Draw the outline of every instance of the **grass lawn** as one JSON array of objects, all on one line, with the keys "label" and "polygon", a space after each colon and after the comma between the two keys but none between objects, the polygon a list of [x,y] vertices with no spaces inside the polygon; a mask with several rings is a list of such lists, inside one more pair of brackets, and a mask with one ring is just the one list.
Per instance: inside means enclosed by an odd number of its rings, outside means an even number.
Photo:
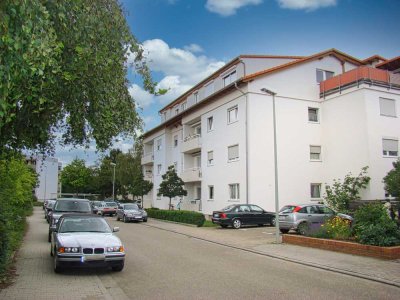
[{"label": "grass lawn", "polygon": [[203,225],[202,227],[217,227],[220,225],[215,224],[208,220],[206,220]]}]

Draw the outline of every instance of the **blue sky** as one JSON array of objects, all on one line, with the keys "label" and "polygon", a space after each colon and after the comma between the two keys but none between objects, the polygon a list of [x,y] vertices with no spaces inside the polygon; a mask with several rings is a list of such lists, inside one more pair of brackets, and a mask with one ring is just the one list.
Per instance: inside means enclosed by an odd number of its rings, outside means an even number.
[{"label": "blue sky", "polygon": [[[127,21],[137,39],[142,42],[154,77],[161,87],[171,89],[167,95],[160,97],[155,97],[142,90],[139,78],[130,69],[128,77],[131,82],[130,92],[141,108],[140,113],[146,124],[146,131],[159,124],[158,110],[204,78],[238,55],[243,54],[298,55],[310,55],[331,48],[335,48],[361,59],[377,54],[387,58],[391,58],[400,55],[400,35],[398,31],[398,15],[400,8],[400,0],[208,0],[121,0],[122,4],[127,14]],[[93,164],[97,157],[92,146],[89,150],[77,149],[59,149],[55,155],[64,163],[68,163],[76,156],[87,160],[89,164]],[[127,151],[133,141],[119,141],[115,146]]]}]

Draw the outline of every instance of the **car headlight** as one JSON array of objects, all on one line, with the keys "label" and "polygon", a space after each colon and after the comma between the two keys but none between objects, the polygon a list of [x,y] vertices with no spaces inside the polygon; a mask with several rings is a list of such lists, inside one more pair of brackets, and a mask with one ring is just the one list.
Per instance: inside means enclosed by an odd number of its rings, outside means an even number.
[{"label": "car headlight", "polygon": [[114,246],[110,247],[107,247],[107,252],[124,252],[124,247],[122,246]]},{"label": "car headlight", "polygon": [[147,217],[147,212],[146,211],[142,211],[143,216],[146,217]]},{"label": "car headlight", "polygon": [[59,247],[58,250],[59,253],[78,253],[80,252],[80,248],[78,247]]}]

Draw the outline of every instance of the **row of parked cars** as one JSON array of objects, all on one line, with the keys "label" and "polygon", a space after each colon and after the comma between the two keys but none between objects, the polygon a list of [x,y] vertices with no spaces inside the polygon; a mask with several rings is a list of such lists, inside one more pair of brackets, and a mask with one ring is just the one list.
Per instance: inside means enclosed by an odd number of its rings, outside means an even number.
[{"label": "row of parked cars", "polygon": [[45,218],[49,223],[48,240],[51,244],[50,250],[50,254],[53,258],[54,272],[60,272],[66,267],[77,267],[94,265],[111,267],[113,271],[120,271],[124,268],[125,254],[124,247],[121,240],[113,233],[119,231],[118,227],[111,228],[103,216],[108,215],[112,216],[117,215],[117,220],[130,221],[147,221],[147,213],[136,204],[130,203],[121,203],[102,201],[93,202],[86,199],[64,198],[44,201]]}]

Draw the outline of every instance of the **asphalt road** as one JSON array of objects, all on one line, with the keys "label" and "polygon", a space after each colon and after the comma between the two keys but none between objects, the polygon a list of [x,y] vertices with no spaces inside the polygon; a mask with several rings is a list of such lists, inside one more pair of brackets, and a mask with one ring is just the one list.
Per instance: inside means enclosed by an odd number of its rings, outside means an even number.
[{"label": "asphalt road", "polygon": [[397,288],[348,276],[307,267],[222,246],[148,226],[144,223],[124,223],[108,218],[111,225],[120,227],[119,235],[125,245],[127,253],[126,268],[120,273],[113,273],[112,277],[125,294],[136,299],[290,299],[398,299],[400,290]]}]

